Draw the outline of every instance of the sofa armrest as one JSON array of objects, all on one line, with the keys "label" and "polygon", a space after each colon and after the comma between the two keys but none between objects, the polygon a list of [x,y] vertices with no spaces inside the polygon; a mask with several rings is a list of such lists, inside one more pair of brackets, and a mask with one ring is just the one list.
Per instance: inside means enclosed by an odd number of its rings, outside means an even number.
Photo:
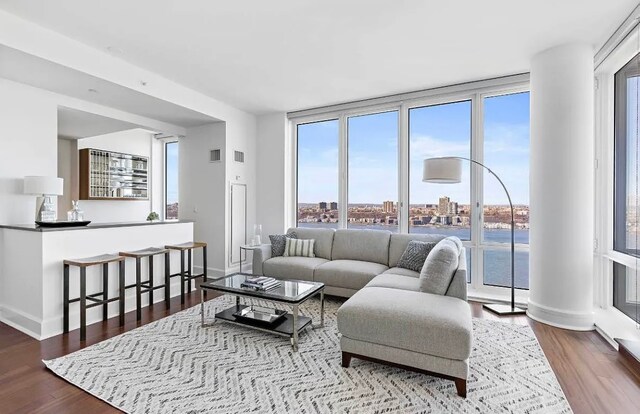
[{"label": "sofa armrest", "polygon": [[460,251],[458,268],[454,274],[454,275],[445,296],[450,296],[459,298],[467,302],[467,272],[466,249],[463,247]]},{"label": "sofa armrest", "polygon": [[263,244],[253,251],[252,273],[256,275],[263,275],[263,268],[262,266],[263,262],[271,258],[271,244]]}]

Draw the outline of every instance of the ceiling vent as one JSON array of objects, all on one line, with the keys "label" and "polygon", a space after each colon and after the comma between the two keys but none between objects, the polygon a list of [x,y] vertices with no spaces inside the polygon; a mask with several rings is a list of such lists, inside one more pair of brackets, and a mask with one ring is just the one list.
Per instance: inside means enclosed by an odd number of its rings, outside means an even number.
[{"label": "ceiling vent", "polygon": [[214,150],[210,150],[210,162],[220,162],[221,160],[221,150],[219,149],[212,149]]},{"label": "ceiling vent", "polygon": [[234,159],[235,161],[240,163],[244,163],[244,152],[235,150],[237,151],[234,151]]}]

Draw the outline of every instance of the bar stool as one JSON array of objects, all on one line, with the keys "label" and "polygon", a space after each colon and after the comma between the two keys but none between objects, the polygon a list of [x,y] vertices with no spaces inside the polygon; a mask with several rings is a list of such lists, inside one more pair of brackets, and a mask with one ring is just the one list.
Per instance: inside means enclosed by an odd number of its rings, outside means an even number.
[{"label": "bar stool", "polygon": [[[63,333],[69,333],[69,304],[75,302],[80,301],[80,341],[86,340],[86,315],[87,309],[97,306],[103,305],[103,321],[108,320],[108,303],[115,301],[119,301],[119,322],[120,326],[124,326],[124,315],[125,272],[124,263],[125,258],[117,255],[107,254],[93,257],[78,259],[63,260],[64,279],[63,296]],[[86,295],[86,268],[95,265],[102,265],[102,292]],[[119,297],[108,298],[108,282],[109,276],[108,265],[113,262],[119,262]],[[72,299],[69,298],[69,280],[70,266],[77,266],[80,270],[80,297]],[[87,300],[94,302],[87,306]]]},{"label": "bar stool", "polygon": [[[175,245],[166,245],[165,248],[171,250],[178,250],[180,253],[180,273],[173,274],[171,277],[175,277],[180,276],[181,282],[181,304],[185,304],[185,281],[188,285],[188,291],[190,292],[192,287],[191,280],[201,277],[205,283],[207,280],[207,243],[203,242],[189,242]],[[195,275],[192,274],[192,250],[198,248],[202,248],[203,260],[203,273]],[[185,269],[185,251],[187,251],[188,261],[188,270]]]},{"label": "bar stool", "polygon": [[[149,293],[149,306],[153,305],[154,301],[154,290],[164,288],[165,290],[165,305],[168,310],[170,307],[170,267],[169,250],[160,248],[150,247],[143,250],[119,252],[120,256],[135,258],[136,274],[136,280],[134,284],[125,286],[125,289],[136,288],[136,315],[137,321],[141,321],[141,299],[143,293]],[[165,280],[164,284],[158,285],[154,285],[154,271],[153,260],[154,256],[164,254],[165,269],[164,272]],[[148,257],[148,264],[149,268],[148,276],[148,280],[144,282],[141,279],[141,262],[144,257]]]}]

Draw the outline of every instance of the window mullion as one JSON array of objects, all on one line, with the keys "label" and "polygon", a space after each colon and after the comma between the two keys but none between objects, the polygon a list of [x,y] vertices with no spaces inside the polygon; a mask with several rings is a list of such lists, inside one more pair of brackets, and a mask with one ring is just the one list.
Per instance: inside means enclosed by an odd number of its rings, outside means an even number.
[{"label": "window mullion", "polygon": [[338,207],[339,218],[338,223],[338,228],[343,229],[347,229],[348,201],[348,127],[347,125],[348,117],[344,114],[339,117],[339,184]]},{"label": "window mullion", "polygon": [[[482,219],[483,203],[483,172],[480,166],[473,164],[471,166],[471,193],[470,197],[471,209],[471,218],[470,222],[471,228],[472,252],[472,276],[471,283],[473,287],[478,288],[483,285],[483,274],[482,251],[480,247],[482,241],[483,217]],[[483,137],[482,100],[481,95],[475,94],[472,99],[471,130],[471,158],[476,161],[483,162]]]}]

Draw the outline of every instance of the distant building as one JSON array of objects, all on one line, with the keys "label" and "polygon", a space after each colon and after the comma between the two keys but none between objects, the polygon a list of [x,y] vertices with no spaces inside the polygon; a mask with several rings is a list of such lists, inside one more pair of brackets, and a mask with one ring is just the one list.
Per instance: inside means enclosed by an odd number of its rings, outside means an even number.
[{"label": "distant building", "polygon": [[446,196],[443,196],[439,198],[438,210],[438,214],[442,216],[444,216],[448,214],[449,205],[450,201],[450,198]]},{"label": "distant building", "polygon": [[384,201],[383,204],[383,212],[386,213],[394,213],[395,211],[395,203],[392,201]]},{"label": "distant building", "polygon": [[338,209],[338,205],[337,202],[330,202],[329,205],[329,209],[332,210],[336,210]]},{"label": "distant building", "polygon": [[458,203],[452,201],[448,203],[447,208],[447,215],[449,215],[453,216],[458,215]]},{"label": "distant building", "polygon": [[319,202],[318,205],[318,209],[322,211],[328,210],[327,209],[327,202]]}]

